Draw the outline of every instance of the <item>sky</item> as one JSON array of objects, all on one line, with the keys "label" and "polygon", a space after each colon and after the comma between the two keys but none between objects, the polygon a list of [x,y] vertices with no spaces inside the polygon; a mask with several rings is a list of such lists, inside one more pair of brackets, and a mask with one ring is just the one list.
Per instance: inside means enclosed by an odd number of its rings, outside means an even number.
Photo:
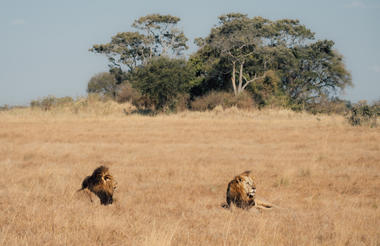
[{"label": "sky", "polygon": [[327,39],[335,41],[335,48],[343,55],[346,66],[352,75],[354,87],[347,89],[341,98],[355,102],[366,99],[369,103],[380,99],[380,0],[265,0],[189,0],[185,1],[177,0],[64,0],[0,0],[0,105],[28,105],[30,101],[52,95],[57,97],[70,96],[74,98],[86,95],[87,83],[94,74],[108,70],[107,57],[87,51],[94,45],[109,42],[112,36],[119,32],[133,31],[131,24],[139,17],[154,13],[175,15],[181,19],[179,26],[188,38],[190,48],[186,54],[190,54],[196,51],[196,47],[193,43],[194,38],[207,36],[212,28],[218,21],[218,15],[234,12],[246,13],[249,17],[260,16],[273,20],[286,18],[296,19],[316,33],[317,39]]}]

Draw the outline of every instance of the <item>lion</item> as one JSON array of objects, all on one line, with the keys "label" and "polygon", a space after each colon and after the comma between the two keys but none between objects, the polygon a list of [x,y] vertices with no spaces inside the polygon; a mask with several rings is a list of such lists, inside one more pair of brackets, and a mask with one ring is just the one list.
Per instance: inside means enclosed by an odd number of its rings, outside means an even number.
[{"label": "lion", "polygon": [[79,192],[81,191],[86,194],[93,203],[93,193],[99,198],[102,205],[108,205],[114,202],[113,196],[114,192],[117,187],[117,183],[109,172],[109,168],[104,166],[100,166],[94,170],[91,176],[87,176],[82,183],[82,188],[77,191]]},{"label": "lion", "polygon": [[245,171],[237,176],[231,181],[229,183],[227,189],[226,196],[226,200],[227,204],[222,204],[222,207],[227,208],[231,208],[231,203],[235,205],[236,207],[244,209],[249,209],[255,207],[258,209],[265,209],[272,208],[272,205],[269,203],[260,199],[256,199],[256,185],[254,176],[251,173],[251,171]]},{"label": "lion", "polygon": [[251,171],[246,171],[235,177],[232,181],[229,182],[227,189],[226,196],[226,200],[227,204],[224,204],[223,207],[230,208],[231,204],[232,203],[239,208],[248,209],[255,206],[255,202],[256,186],[254,179],[255,178],[251,175]]}]

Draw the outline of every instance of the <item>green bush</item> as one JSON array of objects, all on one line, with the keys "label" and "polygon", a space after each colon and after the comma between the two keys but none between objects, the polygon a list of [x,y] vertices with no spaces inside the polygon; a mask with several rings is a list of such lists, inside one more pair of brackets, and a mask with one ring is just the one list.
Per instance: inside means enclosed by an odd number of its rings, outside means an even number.
[{"label": "green bush", "polygon": [[349,112],[351,103],[348,101],[344,101],[337,98],[331,100],[327,98],[323,97],[319,100],[319,101],[307,104],[305,104],[305,107],[306,111],[310,112],[313,114],[334,114],[347,115]]},{"label": "green bush", "polygon": [[213,110],[218,105],[223,107],[224,109],[236,106],[237,108],[246,109],[254,108],[255,106],[254,102],[249,93],[242,93],[238,96],[236,96],[232,93],[224,92],[220,91],[220,92],[213,91],[205,96],[197,98],[191,102],[191,109],[200,111]]},{"label": "green bush", "polygon": [[367,125],[365,126],[376,127],[377,125],[377,117],[380,116],[380,106],[379,106],[375,104],[371,106],[369,104],[368,106],[366,102],[359,102],[351,108],[350,112],[347,118],[348,121],[351,125],[356,126]]},{"label": "green bush", "polygon": [[115,97],[117,88],[117,81],[114,74],[112,74],[109,72],[103,72],[97,74],[92,77],[88,83],[87,88],[87,92],[90,93],[97,93],[103,96],[114,97]]},{"label": "green bush", "polygon": [[159,111],[176,108],[176,101],[180,95],[187,94],[189,90],[189,83],[193,76],[191,69],[189,69],[185,60],[177,59],[173,59],[165,57],[158,57],[152,59],[145,65],[136,69],[132,75],[132,86],[138,90],[148,101],[152,103],[155,109]]}]

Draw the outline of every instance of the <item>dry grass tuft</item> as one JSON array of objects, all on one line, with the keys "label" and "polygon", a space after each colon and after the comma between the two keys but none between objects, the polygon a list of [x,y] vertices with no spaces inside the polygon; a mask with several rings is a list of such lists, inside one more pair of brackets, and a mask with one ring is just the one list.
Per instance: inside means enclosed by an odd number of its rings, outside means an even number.
[{"label": "dry grass tuft", "polygon": [[[340,116],[314,116],[304,113],[280,110],[246,111],[218,108],[209,112],[184,112],[174,115],[160,115],[153,117],[134,115],[126,116],[118,110],[105,114],[101,112],[43,111],[24,109],[0,112],[0,165],[2,173],[0,180],[0,245],[250,245],[380,245],[380,177],[380,132],[377,128],[352,127]],[[244,211],[239,209],[225,210],[219,206],[224,201],[227,185],[231,178],[245,170],[253,170],[257,183],[257,195],[283,208],[260,212],[254,209]],[[74,198],[75,191],[80,188],[83,178],[98,165],[107,165],[118,181],[114,204],[106,207],[96,203],[90,204]]]}]

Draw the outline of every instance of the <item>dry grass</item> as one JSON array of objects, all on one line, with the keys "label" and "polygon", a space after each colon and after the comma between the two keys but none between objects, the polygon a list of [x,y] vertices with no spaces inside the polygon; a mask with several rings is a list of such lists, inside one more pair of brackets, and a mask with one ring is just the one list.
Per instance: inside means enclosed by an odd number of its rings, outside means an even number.
[{"label": "dry grass", "polygon": [[[0,245],[363,245],[380,245],[380,130],[362,127],[351,127],[339,116],[314,116],[286,111],[270,110],[251,112],[245,112],[232,109],[225,111],[218,108],[212,112],[186,112],[175,115],[161,115],[154,117],[134,115],[112,114],[106,115],[93,113],[83,114],[31,111],[27,109],[0,112]],[[254,209],[247,211],[236,209],[230,211],[219,207],[225,199],[226,184],[237,174],[249,169],[253,170],[257,178],[257,194],[283,208],[270,211],[259,212]],[[116,193],[117,203],[110,206],[103,206],[73,199],[73,195],[80,186],[82,179],[100,164],[108,165],[120,185]]]}]

